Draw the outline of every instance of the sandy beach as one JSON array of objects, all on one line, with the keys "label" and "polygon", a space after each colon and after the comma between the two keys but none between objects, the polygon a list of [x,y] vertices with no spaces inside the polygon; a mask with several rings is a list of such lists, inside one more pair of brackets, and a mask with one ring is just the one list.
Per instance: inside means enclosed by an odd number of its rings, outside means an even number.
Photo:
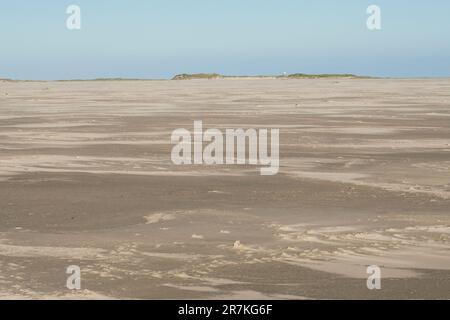
[{"label": "sandy beach", "polygon": [[[450,299],[450,79],[248,79],[132,81],[0,82],[0,299],[250,299]],[[278,128],[280,132],[280,172],[273,176],[260,176],[258,167],[247,165],[203,165],[175,166],[171,160],[171,132],[178,128],[191,128],[195,120],[202,120],[204,128]],[[66,267],[80,265],[82,291],[66,289]],[[378,264],[382,273],[382,290],[368,290],[366,267]]]}]

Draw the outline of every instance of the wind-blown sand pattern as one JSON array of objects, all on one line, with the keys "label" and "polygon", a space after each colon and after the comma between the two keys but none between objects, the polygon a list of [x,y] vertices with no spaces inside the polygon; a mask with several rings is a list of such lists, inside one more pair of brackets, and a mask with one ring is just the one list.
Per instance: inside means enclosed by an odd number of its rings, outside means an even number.
[{"label": "wind-blown sand pattern", "polygon": [[[216,80],[166,81],[18,82],[0,82],[0,298],[61,299],[169,298],[292,299],[327,298],[450,298],[450,80],[326,79],[291,80],[281,79],[222,79]],[[176,128],[192,128],[194,120],[202,120],[205,128],[280,128],[280,172],[275,176],[259,176],[259,166],[174,166],[170,158],[170,134]],[[82,272],[82,291],[71,291],[66,288],[66,267],[79,264]],[[368,290],[366,268],[376,264],[382,269],[382,290]]]}]

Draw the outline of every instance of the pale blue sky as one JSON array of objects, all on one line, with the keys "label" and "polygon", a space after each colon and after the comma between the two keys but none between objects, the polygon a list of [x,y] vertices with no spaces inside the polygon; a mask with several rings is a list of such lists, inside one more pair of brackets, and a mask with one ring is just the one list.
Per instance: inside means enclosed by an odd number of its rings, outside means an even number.
[{"label": "pale blue sky", "polygon": [[[38,1],[20,0],[0,0],[0,77],[20,79],[63,79],[109,77],[150,78],[168,78],[178,73],[209,72],[240,75],[295,73],[351,73],[376,76],[450,76],[450,0],[341,0],[154,0],[42,0]],[[380,5],[382,12],[382,31],[369,31],[366,27],[366,8],[371,4]],[[66,30],[66,7],[71,4],[80,5],[82,12],[82,29],[78,31]]]}]

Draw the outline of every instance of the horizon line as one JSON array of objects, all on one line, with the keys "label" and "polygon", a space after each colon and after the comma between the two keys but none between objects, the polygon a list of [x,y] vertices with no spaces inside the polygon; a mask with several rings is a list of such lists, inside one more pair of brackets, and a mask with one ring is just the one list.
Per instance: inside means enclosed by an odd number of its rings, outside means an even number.
[{"label": "horizon line", "polygon": [[293,80],[310,79],[331,79],[335,78],[348,79],[427,79],[446,79],[450,78],[450,75],[446,76],[373,76],[349,74],[332,73],[306,74],[302,73],[284,74],[275,75],[271,74],[247,75],[228,75],[216,73],[180,73],[173,76],[164,78],[126,77],[104,77],[82,78],[60,79],[31,79],[9,78],[0,78],[0,82],[51,82],[102,81],[165,81],[200,80],[210,80],[233,79],[243,79],[247,78],[254,79],[289,79]]}]

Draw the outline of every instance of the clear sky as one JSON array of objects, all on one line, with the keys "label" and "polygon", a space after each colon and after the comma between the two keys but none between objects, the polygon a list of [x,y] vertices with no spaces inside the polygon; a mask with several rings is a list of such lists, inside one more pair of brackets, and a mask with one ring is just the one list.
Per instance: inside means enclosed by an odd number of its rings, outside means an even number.
[{"label": "clear sky", "polygon": [[[215,72],[231,75],[248,75],[294,73],[351,73],[363,75],[408,77],[413,76],[450,76],[450,1],[445,0],[251,0],[41,0],[0,0],[0,78],[31,79],[62,79],[112,77],[147,78],[168,78],[178,73]],[[366,28],[366,9],[373,3],[381,8],[382,30],[371,31]],[[81,7],[81,30],[71,31],[66,28],[66,9],[71,3]]]}]

